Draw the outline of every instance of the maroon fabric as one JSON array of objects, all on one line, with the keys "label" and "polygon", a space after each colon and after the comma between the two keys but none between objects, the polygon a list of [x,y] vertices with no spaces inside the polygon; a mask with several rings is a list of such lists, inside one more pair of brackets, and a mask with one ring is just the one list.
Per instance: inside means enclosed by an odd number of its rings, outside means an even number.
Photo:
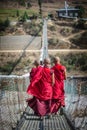
[{"label": "maroon fabric", "polygon": [[53,87],[53,97],[54,101],[53,99],[52,104],[54,107],[55,109],[55,105],[57,109],[55,111],[58,109],[59,109],[61,103],[61,106],[65,106],[65,103],[64,98],[65,100],[64,92],[65,94],[64,89],[64,77],[65,79],[64,74],[65,67],[60,64],[56,64],[56,65],[51,68],[54,70],[55,79],[55,83]]},{"label": "maroon fabric", "polygon": [[34,97],[33,99],[29,99],[28,101],[28,105],[34,110],[35,114],[42,116],[47,114],[50,113],[51,104],[52,94],[52,73],[50,69],[46,67],[40,67],[42,66],[38,67],[37,71],[33,77],[31,81],[29,86],[28,87],[27,92],[28,94],[32,94]]},{"label": "maroon fabric", "polygon": [[43,100],[47,100],[52,99],[52,81],[51,70],[49,68],[43,67],[39,67],[37,72],[31,82],[29,86],[28,85],[27,93],[30,94],[31,94],[39,99],[45,101]]},{"label": "maroon fabric", "polygon": [[49,100],[43,101],[35,97],[31,98],[33,99],[30,99],[27,101],[29,106],[34,110],[34,114],[38,116],[43,116],[51,112],[50,111],[51,100]]},{"label": "maroon fabric", "polygon": [[34,67],[31,69],[30,76],[30,81],[31,81],[35,74],[37,70],[38,69]]},{"label": "maroon fabric", "polygon": [[61,105],[60,101],[56,99],[52,99],[51,104],[50,112],[53,113],[57,113],[57,112],[61,106]]},{"label": "maroon fabric", "polygon": [[31,69],[30,76],[30,82],[32,80],[37,73],[40,67],[41,69],[41,66],[40,66],[36,67],[34,67]]}]

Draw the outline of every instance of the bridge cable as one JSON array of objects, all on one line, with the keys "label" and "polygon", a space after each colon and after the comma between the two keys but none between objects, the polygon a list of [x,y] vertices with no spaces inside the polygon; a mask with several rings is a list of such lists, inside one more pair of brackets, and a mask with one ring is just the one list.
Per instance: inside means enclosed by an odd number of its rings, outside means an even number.
[{"label": "bridge cable", "polygon": [[8,73],[9,76],[13,71],[14,69],[21,60],[24,55],[27,48],[33,41],[33,39],[34,41],[37,36],[38,36],[39,32],[43,29],[42,28],[41,26],[39,30],[33,37],[34,38],[31,38],[30,42],[25,46],[21,55],[18,60],[14,63],[11,69]]}]

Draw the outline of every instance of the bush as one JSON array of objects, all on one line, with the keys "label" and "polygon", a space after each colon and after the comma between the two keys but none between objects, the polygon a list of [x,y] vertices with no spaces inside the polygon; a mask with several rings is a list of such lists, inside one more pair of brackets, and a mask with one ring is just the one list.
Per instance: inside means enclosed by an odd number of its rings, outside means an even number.
[{"label": "bush", "polygon": [[20,5],[25,6],[25,0],[20,0],[19,3]]},{"label": "bush", "polygon": [[56,31],[56,30],[55,26],[51,25],[53,26],[48,26],[48,29],[51,31]]},{"label": "bush", "polygon": [[7,65],[0,67],[0,72],[4,72],[8,73],[12,68],[12,66],[11,66],[7,64]]},{"label": "bush", "polygon": [[79,29],[84,29],[85,27],[85,21],[83,20],[78,20],[75,24],[74,22],[74,27],[78,28]]},{"label": "bush", "polygon": [[55,46],[55,44],[56,46],[59,40],[56,38],[50,38],[49,40],[48,38],[48,43]]},{"label": "bush", "polygon": [[5,31],[6,27],[8,27],[10,24],[10,20],[8,18],[4,21],[0,20],[0,31]]},{"label": "bush", "polygon": [[[59,56],[60,58],[61,60],[62,58],[61,63],[66,66],[68,72],[69,71],[70,72],[72,70],[76,70],[74,69],[82,71],[87,71],[87,54],[85,53],[78,54],[74,54],[70,53],[71,54],[66,55],[68,56],[64,55],[66,56],[62,55],[64,56]],[[59,55],[59,54],[58,53],[58,55]]]},{"label": "bush", "polygon": [[20,16],[19,11],[20,10],[17,10],[16,15],[18,18]]},{"label": "bush", "polygon": [[10,20],[7,18],[4,23],[5,27],[8,27],[10,24]]},{"label": "bush", "polygon": [[29,17],[26,11],[25,11],[23,15],[21,17],[19,21],[24,22],[28,19],[29,19]]}]

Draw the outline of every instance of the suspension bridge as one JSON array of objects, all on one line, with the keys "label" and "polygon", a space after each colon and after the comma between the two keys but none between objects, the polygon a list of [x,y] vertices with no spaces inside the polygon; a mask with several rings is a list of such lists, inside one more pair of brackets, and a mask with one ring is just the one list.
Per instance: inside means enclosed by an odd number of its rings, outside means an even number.
[{"label": "suspension bridge", "polygon": [[[87,102],[86,104],[87,96],[87,77],[68,77],[66,81],[65,82],[65,98],[66,106],[63,110],[63,113],[61,113],[61,112],[56,115],[54,115],[50,118],[49,118],[46,116],[45,115],[43,119],[41,119],[37,116],[34,115],[34,113],[31,108],[27,106],[26,100],[28,97],[26,90],[29,83],[29,75],[18,76],[14,75],[11,75],[7,76],[0,76],[0,120],[0,130],[86,130],[87,126]],[[46,58],[49,57],[48,52],[47,32],[47,20],[44,19],[42,41],[42,46],[41,50],[40,61],[44,62],[43,61],[45,57]]]}]

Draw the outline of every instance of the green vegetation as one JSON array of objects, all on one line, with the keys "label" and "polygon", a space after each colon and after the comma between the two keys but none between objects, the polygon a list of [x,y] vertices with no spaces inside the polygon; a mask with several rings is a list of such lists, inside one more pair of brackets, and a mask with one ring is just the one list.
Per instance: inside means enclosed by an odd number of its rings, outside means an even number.
[{"label": "green vegetation", "polygon": [[10,20],[8,18],[4,21],[0,20],[0,29],[1,31],[5,31],[5,30],[10,24]]},{"label": "green vegetation", "polygon": [[0,66],[0,72],[8,73],[12,68],[14,63],[15,62],[10,61],[8,62],[7,63],[7,64],[3,66]]},{"label": "green vegetation", "polygon": [[38,0],[39,10],[39,14],[42,15],[42,0]]},{"label": "green vegetation", "polygon": [[[67,54],[68,55],[64,54],[58,54],[60,53],[56,54],[55,56],[59,56],[61,60],[61,62],[65,67],[66,65],[67,72],[74,72],[72,71],[81,72],[79,71],[83,72],[87,72],[87,59],[86,61],[87,57],[87,53],[73,53],[75,54],[71,53]],[[52,63],[53,66],[53,60],[54,56],[50,55]]]},{"label": "green vegetation", "polygon": [[19,9],[21,10],[13,9],[0,9],[0,19],[4,21],[7,17],[11,20],[17,20],[17,16],[18,18],[20,14],[20,17],[23,16],[23,15],[25,11],[28,15],[32,16],[30,15],[34,15],[38,13],[34,10],[32,9]]},{"label": "green vegetation", "polygon": [[48,41],[49,45],[57,46],[55,45],[57,45],[59,41],[58,38],[54,37],[53,38],[49,38]]},{"label": "green vegetation", "polygon": [[26,11],[25,11],[23,15],[21,17],[21,21],[24,22],[28,19],[29,19],[29,17]]},{"label": "green vegetation", "polygon": [[75,8],[79,9],[79,16],[82,18],[84,16],[85,12],[85,8],[81,5],[77,5]]},{"label": "green vegetation", "polygon": [[41,30],[42,30],[43,23],[41,22],[36,22],[35,20],[31,20],[33,21],[29,23],[24,23],[24,28],[27,34],[32,35],[33,35],[33,36],[37,34],[37,36],[41,36],[42,32]]},{"label": "green vegetation", "polygon": [[17,10],[16,15],[18,18],[20,15],[19,10]]},{"label": "green vegetation", "polygon": [[87,54],[83,53],[84,54],[77,54],[73,55],[72,53],[68,54],[70,55],[64,56],[60,59],[63,59],[61,60],[63,65],[64,63],[65,67],[66,65],[67,71],[75,70],[79,71],[77,70],[83,71],[87,71]]},{"label": "green vegetation", "polygon": [[74,27],[80,29],[85,29],[85,25],[86,21],[79,19],[78,21],[74,23]]},{"label": "green vegetation", "polygon": [[51,31],[56,31],[56,27],[54,25],[50,25],[49,27],[48,25],[48,29]]}]

